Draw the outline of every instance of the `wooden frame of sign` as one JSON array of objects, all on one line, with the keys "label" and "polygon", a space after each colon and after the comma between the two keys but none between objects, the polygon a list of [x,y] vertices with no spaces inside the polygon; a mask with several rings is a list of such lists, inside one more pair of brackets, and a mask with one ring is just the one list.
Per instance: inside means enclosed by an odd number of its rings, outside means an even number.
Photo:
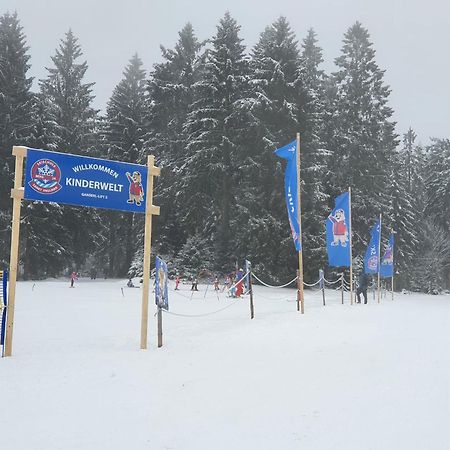
[{"label": "wooden frame of sign", "polygon": [[[14,146],[12,152],[15,157],[15,169],[14,186],[10,193],[13,200],[13,207],[9,280],[7,314],[5,352],[5,356],[12,356],[12,350],[14,319],[16,285],[17,279],[19,246],[20,226],[21,202],[24,198],[24,188],[22,185],[24,168],[23,164],[28,152],[28,148],[23,146]],[[141,312],[141,336],[140,345],[141,349],[147,349],[148,315],[148,305],[150,281],[150,263],[151,247],[152,215],[160,215],[160,207],[153,205],[153,177],[160,175],[161,169],[154,165],[155,156],[151,155],[147,157],[148,176],[147,177],[147,189],[145,217],[144,252],[143,277],[142,307]]]}]

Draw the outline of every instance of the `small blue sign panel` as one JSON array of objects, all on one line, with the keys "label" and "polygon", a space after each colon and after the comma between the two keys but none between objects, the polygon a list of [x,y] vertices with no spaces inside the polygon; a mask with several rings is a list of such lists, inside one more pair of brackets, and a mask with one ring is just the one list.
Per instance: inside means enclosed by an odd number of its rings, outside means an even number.
[{"label": "small blue sign panel", "polygon": [[24,195],[25,199],[118,210],[140,213],[145,213],[146,194],[145,189],[147,181],[147,166],[121,162],[28,148],[27,156]]},{"label": "small blue sign panel", "polygon": [[155,291],[155,299],[156,305],[163,309],[168,310],[169,309],[168,298],[168,270],[166,262],[157,256],[156,259],[156,271],[155,278],[156,276]]}]

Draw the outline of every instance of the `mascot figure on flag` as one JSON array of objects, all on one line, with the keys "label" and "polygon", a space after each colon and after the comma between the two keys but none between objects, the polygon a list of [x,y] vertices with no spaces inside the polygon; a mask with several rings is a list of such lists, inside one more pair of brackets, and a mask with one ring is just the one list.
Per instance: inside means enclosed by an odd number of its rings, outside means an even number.
[{"label": "mascot figure on flag", "polygon": [[348,232],[347,226],[345,220],[345,214],[343,209],[336,209],[334,216],[332,215],[329,216],[330,221],[333,223],[333,230],[332,228],[333,236],[333,242],[330,244],[333,246],[338,246],[339,244],[343,247],[347,247],[347,242],[349,241]]}]

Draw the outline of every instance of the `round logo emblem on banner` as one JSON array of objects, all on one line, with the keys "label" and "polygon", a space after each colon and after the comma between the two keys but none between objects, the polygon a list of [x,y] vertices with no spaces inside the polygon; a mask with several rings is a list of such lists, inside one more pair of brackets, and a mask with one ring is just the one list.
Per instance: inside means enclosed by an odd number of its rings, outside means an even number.
[{"label": "round logo emblem on banner", "polygon": [[368,259],[368,268],[373,271],[377,271],[378,267],[378,258],[377,256],[373,256]]},{"label": "round logo emblem on banner", "polygon": [[34,163],[31,169],[31,180],[29,183],[30,187],[40,194],[52,194],[58,192],[62,187],[60,183],[61,177],[61,171],[58,165],[54,161],[47,159],[40,159]]}]

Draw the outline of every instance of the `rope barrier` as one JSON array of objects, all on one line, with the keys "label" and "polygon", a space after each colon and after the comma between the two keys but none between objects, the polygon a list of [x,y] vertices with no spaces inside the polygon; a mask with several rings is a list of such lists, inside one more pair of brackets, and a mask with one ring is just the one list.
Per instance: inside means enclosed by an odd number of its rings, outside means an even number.
[{"label": "rope barrier", "polygon": [[341,278],[338,279],[334,281],[330,281],[324,278],[325,283],[330,284],[335,284],[339,282],[341,282]]},{"label": "rope barrier", "polygon": [[215,311],[209,313],[192,315],[177,313],[176,313],[162,309],[162,311],[166,314],[182,317],[189,317],[193,318],[198,317],[204,317],[216,314],[229,308],[235,304],[240,303],[238,302],[240,301],[236,300],[231,303],[225,307]]},{"label": "rope barrier", "polygon": [[287,283],[283,285],[278,286],[270,285],[266,283],[261,280],[253,273],[252,272],[252,276],[258,281],[265,286],[271,288],[277,289],[286,287],[296,281],[298,277],[296,276],[294,279]]},{"label": "rope barrier", "polygon": [[318,281],[312,284],[309,284],[305,282],[302,283],[306,286],[311,287],[312,287],[320,283],[320,278]]}]

